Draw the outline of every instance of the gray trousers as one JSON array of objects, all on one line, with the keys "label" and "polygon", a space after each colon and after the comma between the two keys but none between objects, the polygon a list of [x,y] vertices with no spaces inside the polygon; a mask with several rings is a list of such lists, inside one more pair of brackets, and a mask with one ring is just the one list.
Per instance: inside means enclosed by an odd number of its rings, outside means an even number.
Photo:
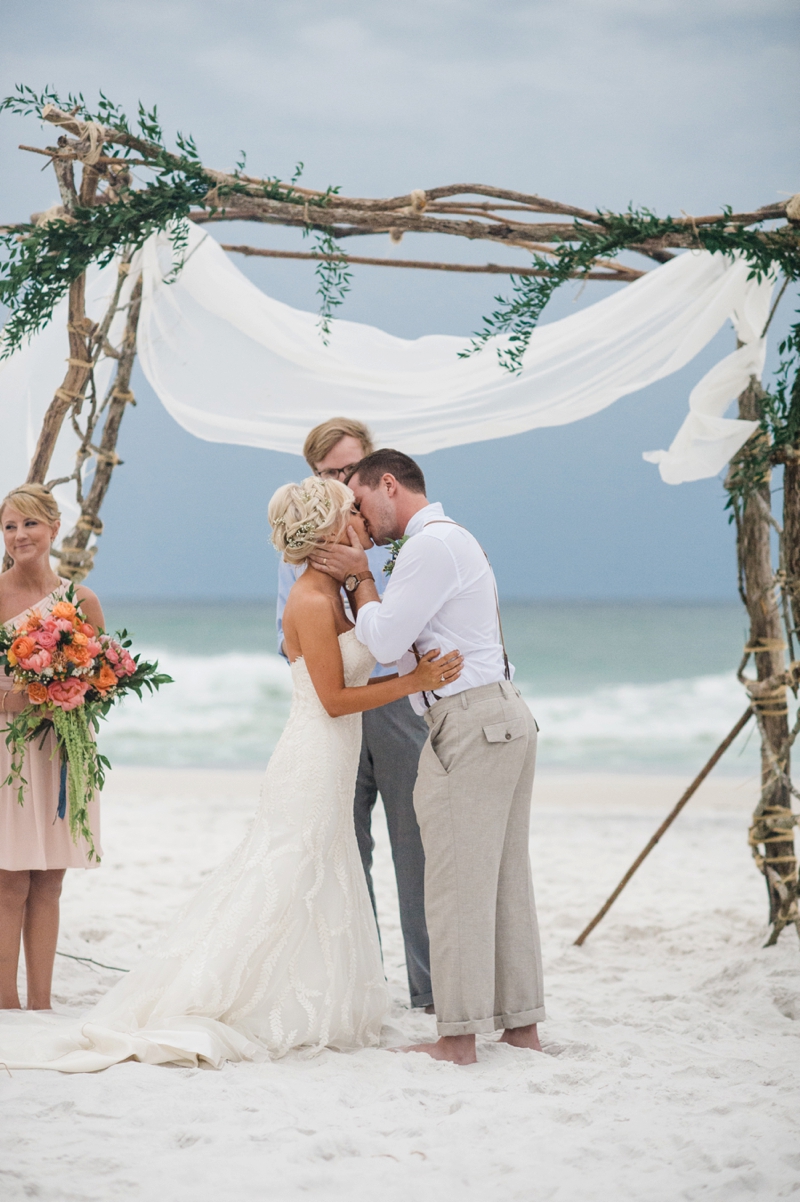
[{"label": "gray trousers", "polygon": [[467,690],[436,702],[425,715],[431,734],[421,754],[414,798],[426,859],[425,890],[427,923],[430,937],[433,994],[439,1035],[486,1033],[529,1025],[545,1018],[540,946],[528,851],[530,809],[538,728],[516,688],[506,681]]},{"label": "gray trousers", "polygon": [[415,1007],[423,1007],[432,1003],[429,944],[425,918],[424,883],[425,864],[423,848],[413,802],[413,793],[420,753],[427,738],[427,728],[422,718],[415,714],[407,697],[362,714],[362,747],[354,800],[355,830],[372,904],[376,911],[371,872],[374,846],[371,830],[371,817],[379,792],[382,797],[391,845],[397,883],[401,925],[404,942],[411,1004]]}]

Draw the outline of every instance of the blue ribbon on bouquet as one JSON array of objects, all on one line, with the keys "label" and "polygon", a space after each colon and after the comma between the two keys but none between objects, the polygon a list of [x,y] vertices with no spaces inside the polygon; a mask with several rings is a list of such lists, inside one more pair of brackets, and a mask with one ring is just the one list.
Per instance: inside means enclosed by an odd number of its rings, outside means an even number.
[{"label": "blue ribbon on bouquet", "polygon": [[67,762],[62,760],[60,772],[59,795],[57,813],[57,818],[64,819],[66,815],[67,801]]}]

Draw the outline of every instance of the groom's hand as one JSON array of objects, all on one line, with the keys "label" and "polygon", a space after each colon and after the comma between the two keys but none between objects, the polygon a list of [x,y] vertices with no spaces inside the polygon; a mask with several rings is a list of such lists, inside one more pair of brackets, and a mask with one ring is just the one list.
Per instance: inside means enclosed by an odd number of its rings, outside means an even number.
[{"label": "groom's hand", "polygon": [[330,575],[340,583],[344,582],[346,575],[362,573],[369,570],[367,557],[353,526],[348,526],[347,531],[350,545],[337,543],[320,549],[309,556],[309,560],[316,569]]}]

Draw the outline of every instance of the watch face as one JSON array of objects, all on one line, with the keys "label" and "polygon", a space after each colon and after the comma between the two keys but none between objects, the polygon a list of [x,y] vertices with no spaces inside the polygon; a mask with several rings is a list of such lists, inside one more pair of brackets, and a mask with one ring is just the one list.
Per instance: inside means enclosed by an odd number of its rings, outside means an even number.
[{"label": "watch face", "polygon": [[349,592],[354,591],[358,583],[358,577],[354,574],[346,576],[344,583],[345,590]]}]

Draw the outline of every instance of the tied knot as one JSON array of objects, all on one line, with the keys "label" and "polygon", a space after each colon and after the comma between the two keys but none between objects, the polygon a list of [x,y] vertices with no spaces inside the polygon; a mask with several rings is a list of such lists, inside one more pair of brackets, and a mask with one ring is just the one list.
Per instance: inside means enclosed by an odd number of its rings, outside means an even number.
[{"label": "tied knot", "polygon": [[101,156],[106,137],[106,129],[102,124],[92,121],[83,121],[71,114],[61,113],[53,104],[46,104],[42,110],[42,118],[57,126],[63,127],[78,137],[78,142],[74,149],[80,160],[89,166],[96,164]]}]

